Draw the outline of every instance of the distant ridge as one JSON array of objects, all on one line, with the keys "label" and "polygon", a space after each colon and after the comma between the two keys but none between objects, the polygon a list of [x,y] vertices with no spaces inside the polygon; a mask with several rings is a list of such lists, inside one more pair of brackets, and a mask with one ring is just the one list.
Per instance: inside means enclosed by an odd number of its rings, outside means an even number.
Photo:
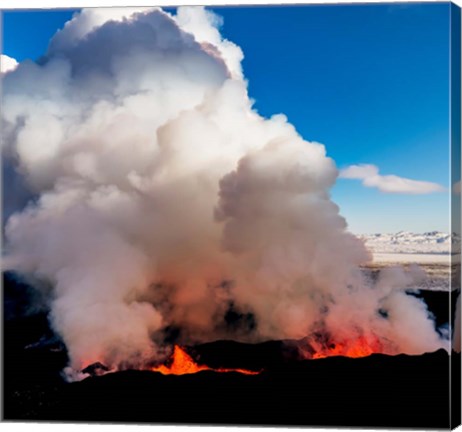
[{"label": "distant ridge", "polygon": [[455,235],[452,236],[448,233],[437,231],[433,231],[422,233],[414,233],[406,231],[402,231],[395,233],[381,233],[362,235],[357,236],[363,240],[368,248],[374,253],[399,254],[449,254],[451,250],[451,238],[456,241]]}]

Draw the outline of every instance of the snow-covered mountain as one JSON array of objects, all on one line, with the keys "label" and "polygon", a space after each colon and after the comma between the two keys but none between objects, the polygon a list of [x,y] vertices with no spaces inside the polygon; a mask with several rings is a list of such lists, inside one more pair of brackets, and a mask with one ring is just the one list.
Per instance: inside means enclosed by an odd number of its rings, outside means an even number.
[{"label": "snow-covered mountain", "polygon": [[393,234],[379,234],[361,235],[359,236],[365,243],[368,248],[375,254],[449,254],[451,251],[451,235],[447,233],[436,231],[421,233],[414,233],[403,231]]}]

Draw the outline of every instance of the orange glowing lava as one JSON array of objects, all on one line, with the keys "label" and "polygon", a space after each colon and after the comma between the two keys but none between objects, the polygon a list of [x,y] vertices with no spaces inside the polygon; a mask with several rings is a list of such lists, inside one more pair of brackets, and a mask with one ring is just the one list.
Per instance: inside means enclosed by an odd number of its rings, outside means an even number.
[{"label": "orange glowing lava", "polygon": [[313,359],[317,359],[334,356],[342,356],[354,358],[365,357],[375,353],[380,353],[384,351],[381,343],[378,338],[373,337],[368,339],[363,336],[359,336],[358,338],[342,342],[333,343],[326,347],[318,349],[312,356]]},{"label": "orange glowing lava", "polygon": [[219,368],[217,369],[211,368],[205,365],[200,365],[195,362],[182,348],[177,345],[175,345],[172,357],[172,361],[169,366],[163,365],[151,368],[152,371],[159,372],[165,375],[182,375],[195,373],[206,370],[212,370],[216,372],[236,372],[248,375],[255,375],[261,372],[242,369],[231,369]]}]

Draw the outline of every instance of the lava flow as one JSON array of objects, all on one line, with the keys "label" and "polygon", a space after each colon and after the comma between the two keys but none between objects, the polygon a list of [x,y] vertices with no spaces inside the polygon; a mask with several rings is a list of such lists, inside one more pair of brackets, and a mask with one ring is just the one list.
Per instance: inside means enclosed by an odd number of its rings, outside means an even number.
[{"label": "lava flow", "polygon": [[381,342],[376,338],[369,340],[365,336],[361,336],[355,339],[345,342],[340,342],[332,343],[325,347],[320,348],[312,355],[312,359],[317,359],[334,356],[342,356],[356,358],[365,357],[375,353],[379,353],[383,352],[383,348]]},{"label": "lava flow", "polygon": [[175,345],[172,357],[172,361],[169,366],[163,365],[151,368],[152,371],[159,372],[165,375],[182,375],[195,373],[206,370],[212,370],[216,372],[236,372],[248,375],[255,375],[261,372],[243,369],[213,368],[203,365],[197,364],[182,348],[177,345]]}]

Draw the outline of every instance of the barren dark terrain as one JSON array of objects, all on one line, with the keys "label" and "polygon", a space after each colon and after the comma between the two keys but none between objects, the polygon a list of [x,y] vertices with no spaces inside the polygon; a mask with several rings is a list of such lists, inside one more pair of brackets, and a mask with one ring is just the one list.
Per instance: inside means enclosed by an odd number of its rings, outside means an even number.
[{"label": "barren dark terrain", "polygon": [[[302,360],[298,354],[297,341],[272,341],[254,345],[222,341],[185,348],[197,362],[213,367],[242,368],[263,371],[257,375],[208,371],[179,376],[166,376],[156,372],[129,370],[88,378],[80,382],[66,383],[60,373],[67,362],[66,349],[50,330],[45,312],[23,314],[26,305],[21,303],[19,291],[29,292],[27,286],[18,286],[18,282],[7,277],[5,281],[5,304],[4,341],[4,416],[5,420],[106,422],[197,423],[256,425],[287,425],[440,428],[446,428],[457,421],[459,412],[453,411],[451,423],[449,410],[450,368],[453,359],[452,383],[460,383],[460,354],[449,355],[444,350],[419,356],[389,356],[377,354],[362,358],[333,357],[315,360]],[[415,292],[409,295],[422,296],[439,322],[444,322],[449,316],[449,294],[445,292]],[[453,387],[453,406],[460,406],[460,390]]]}]

